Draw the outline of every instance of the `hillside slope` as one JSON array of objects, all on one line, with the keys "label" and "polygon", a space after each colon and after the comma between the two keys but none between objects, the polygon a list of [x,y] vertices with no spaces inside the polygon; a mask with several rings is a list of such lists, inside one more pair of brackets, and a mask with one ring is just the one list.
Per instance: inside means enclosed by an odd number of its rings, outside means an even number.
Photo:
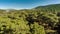
[{"label": "hillside slope", "polygon": [[48,10],[52,11],[51,10],[55,11],[53,10],[60,11],[60,4],[52,4],[52,5],[40,6],[33,8],[36,9],[44,9],[50,11]]}]

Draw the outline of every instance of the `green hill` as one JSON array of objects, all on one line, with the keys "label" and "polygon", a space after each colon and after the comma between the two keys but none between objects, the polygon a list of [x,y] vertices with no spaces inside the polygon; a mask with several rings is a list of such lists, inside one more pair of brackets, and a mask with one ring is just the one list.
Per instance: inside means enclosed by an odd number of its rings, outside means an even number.
[{"label": "green hill", "polygon": [[50,4],[52,5],[40,6],[36,7],[33,9],[38,9],[50,11],[58,11],[59,13],[60,9],[60,4]]},{"label": "green hill", "polygon": [[51,4],[51,5],[39,6],[34,9],[45,8],[52,8],[59,9],[60,8],[60,4]]}]

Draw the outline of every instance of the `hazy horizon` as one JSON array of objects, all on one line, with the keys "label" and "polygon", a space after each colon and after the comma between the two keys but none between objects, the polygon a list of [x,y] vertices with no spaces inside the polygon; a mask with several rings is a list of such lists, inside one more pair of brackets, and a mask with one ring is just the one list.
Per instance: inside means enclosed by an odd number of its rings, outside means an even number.
[{"label": "hazy horizon", "polygon": [[0,9],[29,9],[39,6],[41,6],[53,4],[60,4],[60,0],[0,0]]}]

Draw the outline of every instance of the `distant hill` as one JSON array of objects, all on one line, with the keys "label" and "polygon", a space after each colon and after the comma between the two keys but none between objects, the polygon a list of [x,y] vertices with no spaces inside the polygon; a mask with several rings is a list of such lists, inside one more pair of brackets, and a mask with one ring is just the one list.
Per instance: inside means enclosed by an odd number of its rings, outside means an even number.
[{"label": "distant hill", "polygon": [[38,10],[41,11],[39,10],[46,11],[50,11],[48,12],[53,11],[54,12],[55,11],[60,12],[60,4],[51,4],[51,5],[39,6],[35,7],[31,9],[19,9],[21,10],[14,9],[0,9],[1,12],[1,10],[5,11],[6,10],[6,12],[13,11],[24,11],[29,10],[27,11],[35,9],[37,12]]},{"label": "distant hill", "polygon": [[49,9],[60,10],[60,4],[53,4],[52,5],[40,6],[34,8],[36,9]]}]

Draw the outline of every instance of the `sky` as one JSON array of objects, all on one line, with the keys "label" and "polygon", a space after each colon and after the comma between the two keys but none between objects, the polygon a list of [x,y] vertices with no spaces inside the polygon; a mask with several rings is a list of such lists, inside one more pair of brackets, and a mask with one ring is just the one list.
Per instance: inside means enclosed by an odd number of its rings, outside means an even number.
[{"label": "sky", "polygon": [[0,9],[29,9],[39,6],[41,6],[53,4],[60,4],[60,0],[0,0]]}]

